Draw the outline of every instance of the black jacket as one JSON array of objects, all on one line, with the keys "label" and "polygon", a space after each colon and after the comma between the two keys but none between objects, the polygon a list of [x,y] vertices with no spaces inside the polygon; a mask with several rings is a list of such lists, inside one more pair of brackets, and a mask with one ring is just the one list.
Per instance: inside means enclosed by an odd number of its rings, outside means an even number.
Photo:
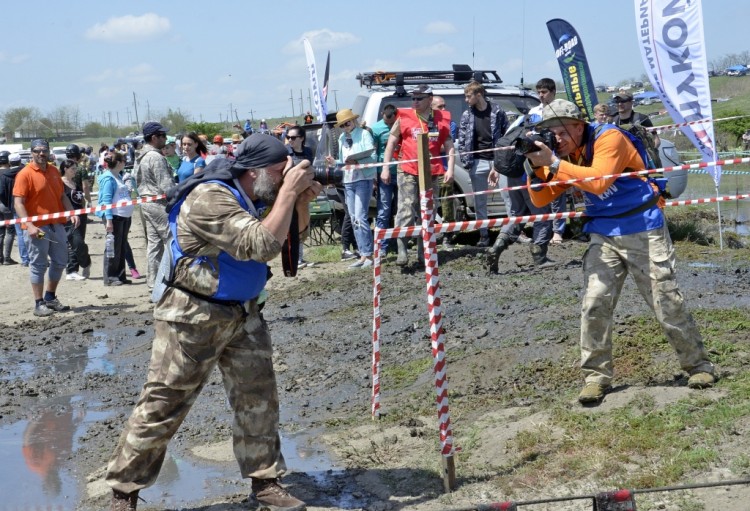
[{"label": "black jacket", "polygon": [[11,212],[14,212],[13,201],[13,189],[15,180],[17,175],[23,167],[19,166],[3,170],[0,174],[0,203]]}]

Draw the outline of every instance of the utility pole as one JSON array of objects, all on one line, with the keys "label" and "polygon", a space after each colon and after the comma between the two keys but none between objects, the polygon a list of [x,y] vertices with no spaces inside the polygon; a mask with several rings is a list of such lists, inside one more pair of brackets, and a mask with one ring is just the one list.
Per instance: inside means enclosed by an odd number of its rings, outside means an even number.
[{"label": "utility pole", "polygon": [[254,123],[254,115],[253,117],[254,110],[251,109],[249,112],[251,117],[251,122]]},{"label": "utility pole", "polygon": [[117,111],[116,114],[116,122],[118,127],[120,126],[119,115],[119,111]]},{"label": "utility pole", "polygon": [[135,114],[136,124],[140,130],[141,125],[138,118],[137,105],[135,92],[133,92],[133,101]]},{"label": "utility pole", "polygon": [[300,116],[304,115],[304,109],[303,102],[302,89],[300,89],[300,95],[299,99],[300,109]]},{"label": "utility pole", "polygon": [[292,117],[295,117],[294,110],[294,100],[293,91],[294,90],[290,89],[290,99],[292,111]]},{"label": "utility pole", "polygon": [[308,88],[308,104],[309,108],[308,111],[311,112],[312,112],[313,108],[310,88]]},{"label": "utility pole", "polygon": [[111,115],[111,111],[109,111],[108,114],[108,121],[109,135],[111,139],[112,137],[112,128]]},{"label": "utility pole", "polygon": [[337,90],[333,90],[334,95],[335,107],[336,111],[338,111],[337,96]]},{"label": "utility pole", "polygon": [[131,121],[130,112],[128,107],[126,107],[126,112],[128,121],[128,126],[132,125],[131,124]]},{"label": "utility pole", "polygon": [[147,119],[151,119],[150,108],[150,103],[148,99],[147,101]]}]

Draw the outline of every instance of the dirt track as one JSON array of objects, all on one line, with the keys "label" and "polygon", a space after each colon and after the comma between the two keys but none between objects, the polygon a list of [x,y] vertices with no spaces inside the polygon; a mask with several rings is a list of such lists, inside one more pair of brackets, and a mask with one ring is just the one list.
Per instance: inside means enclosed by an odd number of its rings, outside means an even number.
[{"label": "dirt track", "polygon": [[[452,421],[457,446],[466,448],[456,456],[459,489],[444,496],[440,477],[424,273],[416,269],[403,273],[391,261],[384,267],[382,305],[383,421],[370,421],[372,297],[371,274],[346,270],[346,263],[325,263],[301,271],[295,280],[274,276],[269,285],[270,299],[264,312],[275,342],[275,359],[283,408],[282,421],[285,449],[292,471],[283,481],[313,509],[413,509],[431,511],[509,498],[498,477],[513,470],[508,442],[519,432],[549,421],[545,402],[573,408],[580,379],[574,357],[578,334],[583,243],[571,242],[551,249],[551,257],[559,262],[556,268],[534,271],[526,246],[513,246],[501,259],[501,275],[487,279],[472,247],[440,253],[441,291],[444,309]],[[4,293],[0,296],[3,318],[0,366],[0,426],[6,441],[14,427],[27,421],[26,433],[41,430],[42,442],[55,443],[45,474],[32,470],[24,476],[37,494],[24,500],[7,477],[0,478],[1,509],[26,509],[52,501],[60,509],[103,510],[109,495],[100,480],[107,460],[138,394],[145,374],[153,329],[145,282],[105,289],[99,280],[61,283],[59,297],[75,310],[46,319],[33,319],[26,272],[18,266],[0,268]],[[172,443],[164,472],[175,473],[194,488],[176,493],[166,480],[145,491],[139,509],[180,509],[222,511],[241,509],[249,488],[238,477],[229,446],[231,419],[217,371]],[[691,309],[747,308],[750,301],[747,260],[737,263],[730,252],[718,257],[714,251],[706,254],[716,266],[678,264],[679,281]],[[630,381],[590,414],[604,413],[624,404],[643,392],[666,404],[691,395],[673,357],[647,381]],[[739,503],[750,501],[748,487],[699,491],[691,497],[709,509],[740,509]],[[645,304],[629,282],[618,306],[616,330],[623,337],[632,326],[628,319],[646,314]],[[513,500],[592,491],[601,482],[590,480],[581,484],[512,489]],[[733,455],[747,449],[746,436],[733,438],[722,460],[686,480],[714,480],[720,477],[738,478],[725,470]],[[101,253],[101,225],[89,226],[91,251]],[[143,260],[143,238],[134,224],[131,239],[138,262]],[[682,509],[673,496],[666,494],[648,502],[661,502],[659,509]],[[590,509],[591,504],[569,503],[540,509]],[[64,429],[76,432],[72,438],[58,438],[52,432]],[[710,399],[722,399],[722,386],[705,394]],[[14,446],[6,451],[19,458]]]}]

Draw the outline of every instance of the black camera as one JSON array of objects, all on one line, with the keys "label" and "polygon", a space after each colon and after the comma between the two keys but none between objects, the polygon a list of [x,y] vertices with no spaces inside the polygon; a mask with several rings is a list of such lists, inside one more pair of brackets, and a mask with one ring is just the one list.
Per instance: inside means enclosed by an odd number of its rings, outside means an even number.
[{"label": "black camera", "polygon": [[324,160],[318,161],[316,160],[313,164],[313,170],[314,174],[313,179],[324,186],[333,185],[341,187],[343,184],[344,172],[340,166],[336,165],[332,167],[327,166]]},{"label": "black camera", "polygon": [[556,139],[554,134],[549,130],[543,130],[541,131],[529,131],[523,136],[517,138],[515,142],[515,152],[519,155],[523,155],[534,152],[541,150],[534,142],[539,141],[543,143],[554,152],[556,148]]}]

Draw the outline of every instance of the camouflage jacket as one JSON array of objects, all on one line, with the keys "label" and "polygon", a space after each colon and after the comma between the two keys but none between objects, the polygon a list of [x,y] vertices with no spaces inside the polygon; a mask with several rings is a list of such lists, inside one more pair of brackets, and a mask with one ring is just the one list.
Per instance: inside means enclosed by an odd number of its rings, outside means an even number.
[{"label": "camouflage jacket", "polygon": [[218,185],[209,183],[200,185],[190,192],[181,207],[177,219],[177,240],[185,253],[207,257],[206,261],[196,264],[196,257],[184,257],[177,263],[174,274],[174,282],[177,287],[169,287],[155,309],[155,319],[185,323],[202,323],[215,315],[217,307],[227,308],[198,298],[178,288],[182,288],[203,296],[210,296],[216,291],[218,284],[218,255],[223,250],[236,259],[269,262],[281,252],[281,243],[254,217],[242,208],[230,190]]},{"label": "camouflage jacket", "polygon": [[134,166],[134,174],[139,192],[141,196],[152,196],[165,194],[168,189],[175,185],[172,169],[161,151],[148,144],[143,147],[142,153],[136,158],[136,162]]}]

